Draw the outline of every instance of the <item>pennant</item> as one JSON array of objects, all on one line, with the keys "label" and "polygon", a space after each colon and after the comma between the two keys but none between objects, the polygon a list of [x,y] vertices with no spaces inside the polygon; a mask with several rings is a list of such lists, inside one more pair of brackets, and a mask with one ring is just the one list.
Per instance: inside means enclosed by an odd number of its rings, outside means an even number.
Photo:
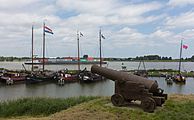
[{"label": "pennant", "polygon": [[80,31],[80,37],[83,36],[83,35]]},{"label": "pennant", "polygon": [[183,45],[182,47],[185,49],[189,48],[188,47],[188,45]]},{"label": "pennant", "polygon": [[52,34],[54,34],[50,28],[46,26],[44,26],[44,32]]},{"label": "pennant", "polygon": [[104,39],[106,38],[102,35],[100,36]]}]

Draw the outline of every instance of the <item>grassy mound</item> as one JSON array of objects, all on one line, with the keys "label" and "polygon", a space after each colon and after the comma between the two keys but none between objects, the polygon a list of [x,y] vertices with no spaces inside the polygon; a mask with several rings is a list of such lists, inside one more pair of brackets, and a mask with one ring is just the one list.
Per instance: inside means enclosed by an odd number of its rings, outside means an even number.
[{"label": "grassy mound", "polygon": [[0,117],[6,117],[23,116],[47,116],[49,115],[60,111],[84,102],[97,98],[98,97],[86,97],[80,96],[82,97],[69,98],[65,99],[59,98],[25,98],[12,101],[2,102],[0,104]]},{"label": "grassy mound", "polygon": [[[112,105],[109,97],[103,97],[99,98],[71,107],[67,109],[51,115],[46,117],[36,117],[23,116],[19,118],[17,117],[17,119],[28,120],[49,120],[47,119],[56,120],[194,120],[194,95],[170,95],[169,99],[167,100],[163,106],[164,107],[157,107],[157,108],[154,113],[147,113],[143,111],[140,107],[140,106],[132,104],[126,107],[116,107]],[[11,120],[16,119],[16,118],[11,119]]]},{"label": "grassy mound", "polygon": [[112,106],[110,99],[111,98],[102,98],[88,102],[88,103],[81,104],[72,108],[66,110],[55,114],[49,117],[53,120],[59,120],[63,117],[63,120],[71,120],[75,119],[86,120],[97,120],[101,119],[106,120],[153,120],[193,120],[194,118],[194,96],[192,95],[171,95],[170,97],[163,106],[164,107],[157,107],[157,108],[154,113],[147,113],[142,110],[139,105],[135,106],[133,105],[126,107],[118,107]]}]

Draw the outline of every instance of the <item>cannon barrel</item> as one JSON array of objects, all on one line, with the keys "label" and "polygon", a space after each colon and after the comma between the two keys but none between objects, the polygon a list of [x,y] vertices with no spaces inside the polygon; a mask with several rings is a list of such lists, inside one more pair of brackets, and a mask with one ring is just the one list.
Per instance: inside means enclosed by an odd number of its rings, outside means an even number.
[{"label": "cannon barrel", "polygon": [[125,73],[127,72],[123,72],[110,69],[104,67],[100,67],[96,65],[93,65],[91,68],[91,72],[94,73],[98,74],[114,81],[129,81],[142,84],[144,85],[146,89],[147,89],[151,92],[154,93],[158,92],[158,85],[157,81],[150,80],[136,75]]}]

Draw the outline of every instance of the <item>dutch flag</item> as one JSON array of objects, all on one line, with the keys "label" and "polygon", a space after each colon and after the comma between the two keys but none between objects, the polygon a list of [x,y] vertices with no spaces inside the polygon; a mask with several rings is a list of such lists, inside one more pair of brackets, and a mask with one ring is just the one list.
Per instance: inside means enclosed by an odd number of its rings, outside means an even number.
[{"label": "dutch flag", "polygon": [[45,26],[44,27],[44,32],[52,34],[55,34],[53,32],[49,27]]}]

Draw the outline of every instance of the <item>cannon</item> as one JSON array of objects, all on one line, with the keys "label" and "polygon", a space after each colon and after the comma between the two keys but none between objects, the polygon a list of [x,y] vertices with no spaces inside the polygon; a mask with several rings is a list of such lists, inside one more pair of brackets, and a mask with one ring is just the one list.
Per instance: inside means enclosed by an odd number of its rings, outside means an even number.
[{"label": "cannon", "polygon": [[103,67],[100,67],[96,65],[93,65],[91,68],[91,72],[94,73],[98,74],[105,77],[106,78],[115,81],[115,94],[111,96],[111,102],[116,106],[122,106],[126,105],[131,102],[134,101],[138,100],[141,101],[141,106],[145,112],[154,112],[156,106],[162,106],[162,105],[165,101],[167,98],[167,94],[164,94],[162,89],[158,87],[158,85],[157,81],[150,80],[146,78],[124,72],[114,70]]}]

